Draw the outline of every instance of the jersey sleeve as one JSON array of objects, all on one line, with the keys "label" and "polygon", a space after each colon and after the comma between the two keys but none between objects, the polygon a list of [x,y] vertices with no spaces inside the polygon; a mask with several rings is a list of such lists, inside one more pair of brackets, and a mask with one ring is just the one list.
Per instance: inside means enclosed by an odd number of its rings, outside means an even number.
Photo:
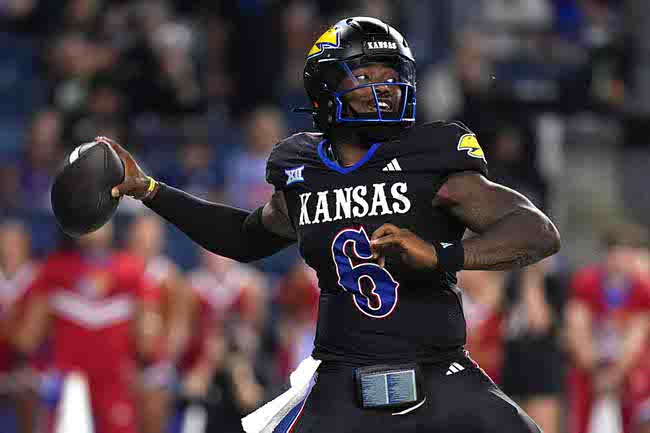
[{"label": "jersey sleeve", "polygon": [[273,185],[276,191],[282,191],[286,185],[287,180],[285,171],[291,163],[287,161],[291,158],[291,154],[295,152],[294,146],[290,138],[281,141],[275,144],[267,161],[266,172],[266,180],[269,184]]},{"label": "jersey sleeve", "polygon": [[313,166],[318,159],[317,152],[318,144],[322,138],[320,134],[306,133],[297,133],[281,141],[275,145],[267,161],[266,174],[266,181],[274,186],[276,191],[282,191],[289,186],[298,182],[304,182],[304,173],[307,167]]},{"label": "jersey sleeve", "polygon": [[274,186],[276,191],[280,191],[283,189],[282,184],[282,180],[277,161],[274,157],[273,152],[272,153],[267,161],[266,170],[266,182]]},{"label": "jersey sleeve", "polygon": [[416,127],[413,136],[414,143],[409,143],[420,155],[420,160],[424,171],[435,170],[444,178],[454,173],[465,171],[474,171],[486,176],[488,175],[488,167],[485,154],[479,143],[475,134],[461,122],[441,122],[430,123]]}]

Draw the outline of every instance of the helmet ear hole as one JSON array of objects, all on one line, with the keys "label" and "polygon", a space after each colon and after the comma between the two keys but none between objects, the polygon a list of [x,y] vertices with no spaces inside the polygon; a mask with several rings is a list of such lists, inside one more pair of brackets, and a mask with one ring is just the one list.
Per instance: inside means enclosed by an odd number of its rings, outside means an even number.
[{"label": "helmet ear hole", "polygon": [[332,126],[333,126],[335,117],[335,106],[332,95],[329,93],[324,91],[320,93],[317,103],[317,107],[314,113],[315,115],[314,120],[315,126],[323,130],[325,130]]}]

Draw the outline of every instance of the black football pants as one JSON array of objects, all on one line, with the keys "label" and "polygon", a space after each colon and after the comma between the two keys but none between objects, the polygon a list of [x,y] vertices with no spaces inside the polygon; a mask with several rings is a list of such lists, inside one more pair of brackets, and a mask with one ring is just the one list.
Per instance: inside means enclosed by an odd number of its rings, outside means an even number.
[{"label": "black football pants", "polygon": [[396,410],[375,410],[361,409],[357,403],[354,381],[354,367],[336,366],[324,362],[319,369],[317,381],[308,397],[301,413],[291,429],[291,433],[495,433],[541,433],[540,428],[512,401],[470,359],[462,357],[456,360],[464,369],[450,368],[450,363],[421,366],[423,391],[425,400],[421,406],[403,415],[392,415],[398,412],[404,412],[409,407]]}]

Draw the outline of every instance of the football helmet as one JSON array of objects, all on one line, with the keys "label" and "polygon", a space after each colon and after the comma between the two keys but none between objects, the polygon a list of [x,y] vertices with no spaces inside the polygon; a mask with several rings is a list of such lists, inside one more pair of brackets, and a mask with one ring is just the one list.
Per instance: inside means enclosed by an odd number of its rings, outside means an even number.
[{"label": "football helmet", "polygon": [[[378,19],[366,17],[354,17],[342,20],[324,33],[315,43],[308,54],[304,70],[304,84],[311,106],[307,111],[311,111],[315,127],[324,132],[335,126],[346,126],[400,129],[414,125],[416,105],[416,69],[415,60],[406,40],[398,31]],[[366,101],[363,110],[351,103],[353,99],[361,100],[362,93]],[[384,71],[373,76],[365,72],[371,69]],[[382,68],[376,69],[369,68],[378,65]]]}]

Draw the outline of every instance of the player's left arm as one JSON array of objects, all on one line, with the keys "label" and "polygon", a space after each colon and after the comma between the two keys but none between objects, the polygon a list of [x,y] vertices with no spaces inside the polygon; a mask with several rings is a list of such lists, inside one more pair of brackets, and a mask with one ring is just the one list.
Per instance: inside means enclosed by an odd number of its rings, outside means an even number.
[{"label": "player's left arm", "polygon": [[504,186],[491,182],[479,173],[467,171],[451,175],[437,193],[433,201],[434,206],[443,207],[478,235],[464,240],[461,246],[455,245],[444,252],[454,254],[440,258],[435,247],[408,230],[399,228],[391,224],[385,224],[372,234],[371,249],[381,265],[386,254],[397,254],[405,262],[417,268],[435,268],[448,271],[469,270],[505,270],[527,266],[556,253],[560,248],[560,236],[552,222],[524,196]]},{"label": "player's left arm", "polygon": [[437,193],[434,199],[434,206],[443,206],[470,229],[479,235],[463,240],[464,258],[463,269],[474,270],[505,270],[527,266],[559,252],[561,244],[559,232],[547,216],[536,207],[523,195],[502,185],[490,181],[477,172],[462,172],[450,176]]}]

